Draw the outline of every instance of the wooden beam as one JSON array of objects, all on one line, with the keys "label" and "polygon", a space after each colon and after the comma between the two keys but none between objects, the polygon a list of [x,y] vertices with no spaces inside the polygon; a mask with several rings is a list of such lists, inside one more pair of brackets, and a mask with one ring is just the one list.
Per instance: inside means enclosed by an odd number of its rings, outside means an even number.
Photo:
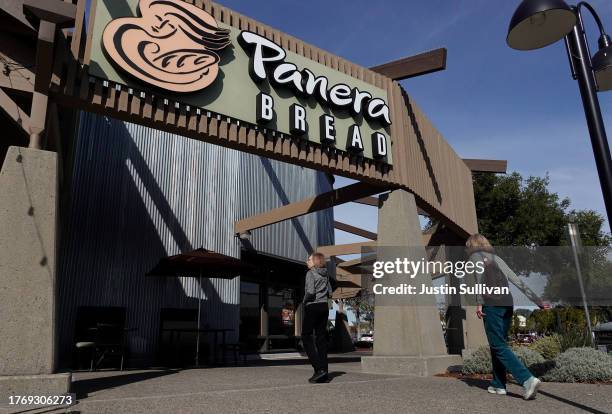
[{"label": "wooden beam", "polygon": [[[22,67],[24,63],[11,57],[6,52],[5,46],[9,46],[4,41],[0,41],[0,48],[3,50],[0,53],[0,57],[4,63],[11,67],[16,68],[11,70],[4,70],[0,71],[0,87],[7,88],[23,92],[32,93],[34,82],[33,83],[34,74],[30,68],[26,67]],[[30,64],[33,64],[33,61],[26,61]],[[16,42],[16,38],[9,38],[13,40]],[[31,54],[35,54],[33,50]],[[29,48],[21,47],[25,49]]]},{"label": "wooden beam", "polygon": [[507,173],[507,160],[498,160],[476,159],[462,159],[465,163],[472,172],[502,173]]},{"label": "wooden beam", "polygon": [[72,34],[72,41],[70,47],[72,56],[82,62],[82,58],[84,54],[84,47],[87,38],[84,29],[85,23],[86,5],[86,1],[79,1],[76,8],[75,15],[75,25],[74,30]]},{"label": "wooden beam", "polygon": [[77,6],[71,3],[59,0],[25,0],[23,3],[23,12],[30,21],[35,20],[46,21],[54,24],[61,28],[72,27],[74,24],[77,10]]},{"label": "wooden beam", "polygon": [[275,223],[332,207],[338,205],[353,201],[353,200],[386,191],[388,188],[374,185],[362,182],[358,182],[344,187],[290,204],[253,216],[240,220],[235,223],[234,230],[235,234],[240,234]]},{"label": "wooden beam", "polygon": [[370,197],[366,197],[354,200],[354,202],[361,204],[368,205],[376,207],[378,207],[379,203],[379,201],[377,197],[376,197],[368,196]]},{"label": "wooden beam", "polygon": [[362,263],[362,259],[360,256],[359,258],[345,261],[338,258],[337,257],[338,262],[336,266],[338,268],[348,268],[356,265],[360,265]]},{"label": "wooden beam", "polygon": [[447,48],[440,48],[416,55],[407,57],[370,68],[370,70],[381,74],[397,81],[430,73],[446,69]]},{"label": "wooden beam", "polygon": [[[371,197],[366,197],[355,200],[353,201],[356,203],[367,205],[371,206],[378,207],[379,203],[379,201],[378,197],[374,197],[370,196]],[[430,216],[426,211],[417,206],[418,212],[418,214],[428,217]]]},{"label": "wooden beam", "polygon": [[334,227],[337,229],[366,238],[373,240],[377,240],[377,234],[345,223],[337,221],[334,221]]},{"label": "wooden beam", "polygon": [[361,274],[354,274],[342,269],[336,269],[336,279],[338,283],[338,287],[355,288],[361,288]]},{"label": "wooden beam", "polygon": [[332,295],[332,299],[334,300],[343,299],[347,299],[359,296],[360,293],[362,289],[360,288],[342,288],[342,287],[335,290]]},{"label": "wooden beam", "polygon": [[362,242],[339,245],[320,246],[315,250],[329,257],[334,256],[353,254],[359,254],[362,252],[362,248],[373,247],[377,246],[375,241],[370,241],[368,242]]},{"label": "wooden beam", "polygon": [[22,76],[15,71],[13,71],[7,76],[0,72],[0,87],[3,88],[12,89],[20,92],[24,92],[30,94],[33,92],[33,82],[26,78]]},{"label": "wooden beam", "polygon": [[350,275],[361,275],[363,271],[363,270],[360,266],[352,267],[343,267],[337,266],[336,269],[336,274],[339,275],[345,275],[343,276]]},{"label": "wooden beam", "polygon": [[17,123],[26,134],[29,135],[31,131],[30,122],[30,117],[22,110],[20,108],[1,88],[0,90],[0,108],[16,123]]},{"label": "wooden beam", "polygon": [[[328,257],[362,253],[362,248],[367,247],[377,247],[376,241],[369,241],[367,242],[361,242],[338,245],[319,246],[315,251],[322,253]],[[361,258],[357,258],[349,261],[337,261],[337,267],[348,269],[350,267],[361,263]],[[432,234],[423,233],[422,236],[422,245],[427,246],[432,238]]]}]

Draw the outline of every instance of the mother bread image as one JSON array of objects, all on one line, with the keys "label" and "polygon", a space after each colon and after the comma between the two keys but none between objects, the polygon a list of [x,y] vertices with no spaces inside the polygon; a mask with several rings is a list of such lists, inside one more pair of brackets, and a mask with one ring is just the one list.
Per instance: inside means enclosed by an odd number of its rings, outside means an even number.
[{"label": "mother bread image", "polygon": [[135,77],[151,85],[174,92],[192,92],[206,88],[216,79],[218,72],[219,52],[230,44],[229,30],[219,28],[214,18],[207,12],[193,5],[176,0],[140,0],[138,6],[141,17],[127,17],[117,18],[108,23],[103,32],[102,43],[109,58],[117,65]]}]

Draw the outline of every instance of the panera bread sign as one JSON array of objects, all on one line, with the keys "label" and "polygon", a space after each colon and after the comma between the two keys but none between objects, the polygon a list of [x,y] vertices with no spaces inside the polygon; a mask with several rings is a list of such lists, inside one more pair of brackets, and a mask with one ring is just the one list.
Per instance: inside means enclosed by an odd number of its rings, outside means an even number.
[{"label": "panera bread sign", "polygon": [[128,0],[122,11],[107,4],[114,2],[98,1],[95,10],[93,41],[103,47],[92,49],[89,74],[132,86],[147,89],[192,106],[281,133],[287,134],[390,163],[388,131],[392,122],[386,91],[291,52],[265,37],[249,31],[241,31],[229,26],[221,27],[210,14],[198,7],[179,0]]}]

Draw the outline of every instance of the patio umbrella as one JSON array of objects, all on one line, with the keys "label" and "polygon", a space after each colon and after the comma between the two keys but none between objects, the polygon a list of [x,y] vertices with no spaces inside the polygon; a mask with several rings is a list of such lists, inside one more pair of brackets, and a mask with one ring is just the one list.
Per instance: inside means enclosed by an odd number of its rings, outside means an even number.
[{"label": "patio umbrella", "polygon": [[200,248],[189,252],[166,257],[161,259],[155,267],[145,275],[148,276],[171,277],[184,276],[197,277],[200,285],[198,297],[198,311],[196,345],[196,366],[199,366],[199,355],[200,319],[202,295],[201,282],[202,277],[208,277],[232,279],[242,274],[253,272],[257,268],[238,259],[209,250]]}]

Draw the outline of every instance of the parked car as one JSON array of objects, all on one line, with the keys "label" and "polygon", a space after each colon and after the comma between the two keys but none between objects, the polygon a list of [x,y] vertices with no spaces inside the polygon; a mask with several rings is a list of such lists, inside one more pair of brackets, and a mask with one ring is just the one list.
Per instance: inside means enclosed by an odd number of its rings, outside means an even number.
[{"label": "parked car", "polygon": [[362,334],[360,338],[355,342],[355,346],[361,348],[369,348],[373,347],[374,339],[373,335],[372,333],[368,333],[366,334]]},{"label": "parked car", "polygon": [[530,344],[534,342],[537,338],[537,335],[534,333],[530,333],[526,334],[517,334],[516,337],[516,341],[521,344]]}]

